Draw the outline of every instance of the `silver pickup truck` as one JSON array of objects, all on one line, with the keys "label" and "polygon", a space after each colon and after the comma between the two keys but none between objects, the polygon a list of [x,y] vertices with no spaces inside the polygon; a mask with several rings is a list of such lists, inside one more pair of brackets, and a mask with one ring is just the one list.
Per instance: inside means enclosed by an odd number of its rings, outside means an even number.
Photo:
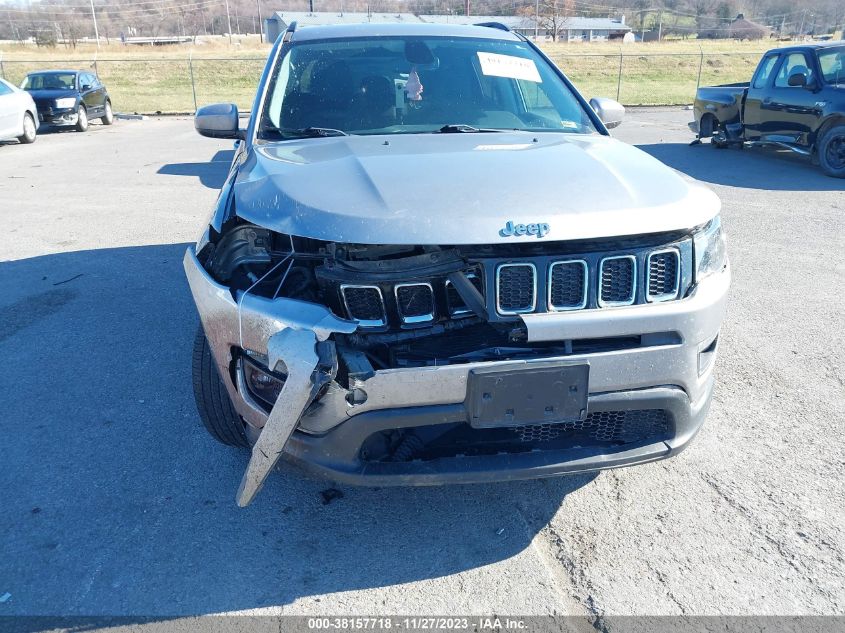
[{"label": "silver pickup truck", "polygon": [[678,454],[700,429],[712,398],[714,362],[730,278],[717,196],[640,151],[610,137],[607,128],[619,124],[624,109],[608,99],[585,100],[561,72],[530,40],[496,26],[365,25],[287,29],[271,51],[246,129],[241,129],[235,105],[219,104],[200,109],[194,123],[203,136],[236,139],[235,158],[202,237],[185,253],[184,266],[202,324],[194,348],[194,389],[201,418],[212,435],[224,443],[252,448],[237,498],[241,506],[250,502],[282,455],[339,482],[380,485],[474,482],[540,477],[650,462]]}]

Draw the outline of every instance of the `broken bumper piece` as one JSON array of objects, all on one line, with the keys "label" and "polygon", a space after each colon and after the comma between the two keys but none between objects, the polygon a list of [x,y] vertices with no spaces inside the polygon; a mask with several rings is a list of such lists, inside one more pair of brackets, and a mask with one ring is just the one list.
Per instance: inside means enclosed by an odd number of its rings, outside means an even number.
[{"label": "broken bumper piece", "polygon": [[[287,377],[272,410],[263,422],[261,432],[253,446],[251,458],[237,493],[237,504],[244,507],[251,502],[276,464],[307,406],[311,403],[321,382],[318,376],[319,356],[317,350],[318,342],[325,341],[332,332],[353,332],[356,327],[354,323],[337,319],[328,310],[317,305],[288,299],[269,300],[244,293],[235,301],[228,289],[215,283],[199,263],[193,250],[189,247],[184,259],[184,265],[193,297],[195,301],[221,377],[230,376],[233,349],[260,351],[266,354],[271,370],[285,373]],[[223,378],[235,405],[243,402],[231,381]]]},{"label": "broken bumper piece", "polygon": [[[354,484],[399,485],[522,479],[636,464],[669,457],[684,449],[702,425],[712,396],[714,359],[730,281],[729,268],[702,281],[687,298],[669,303],[522,317],[530,341],[546,341],[642,335],[640,346],[538,359],[545,363],[589,363],[589,393],[585,421],[477,430],[468,423],[467,378],[474,369],[496,367],[515,369],[534,360],[479,362],[424,367],[381,369],[360,373],[345,366],[348,384],[340,385],[325,358],[334,356],[333,334],[354,333],[357,324],[338,318],[321,305],[283,298],[272,301],[251,295],[234,299],[229,289],[215,282],[202,268],[191,247],[183,262],[210,346],[233,403],[255,448],[237,498],[241,505],[249,503],[281,454],[336,480]],[[268,369],[287,373],[289,379],[269,413],[250,393],[234,353],[238,348],[267,359]],[[417,436],[416,452],[404,449],[402,438]],[[625,435],[631,428],[642,431],[638,436]],[[397,439],[387,453],[382,444]]]}]

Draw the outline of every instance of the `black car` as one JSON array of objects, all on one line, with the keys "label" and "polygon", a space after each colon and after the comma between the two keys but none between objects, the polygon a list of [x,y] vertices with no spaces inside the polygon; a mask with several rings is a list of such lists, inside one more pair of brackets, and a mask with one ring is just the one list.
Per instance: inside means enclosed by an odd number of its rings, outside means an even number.
[{"label": "black car", "polygon": [[115,120],[108,92],[95,73],[85,71],[63,70],[36,71],[27,75],[20,87],[30,93],[36,105],[40,122],[48,125],[73,127],[79,132],[87,131],[90,120],[99,118],[104,125],[111,125]]},{"label": "black car", "polygon": [[809,156],[819,163],[826,174],[845,179],[845,42],[829,42],[770,50],[764,54],[750,82],[698,88],[694,107],[695,119],[690,125],[700,138],[711,137],[715,148],[732,146],[747,147],[768,145],[788,149],[796,153]]}]

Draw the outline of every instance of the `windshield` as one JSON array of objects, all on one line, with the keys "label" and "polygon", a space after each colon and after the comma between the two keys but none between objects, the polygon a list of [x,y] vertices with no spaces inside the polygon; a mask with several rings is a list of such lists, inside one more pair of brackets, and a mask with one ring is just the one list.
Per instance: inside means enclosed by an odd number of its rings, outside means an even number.
[{"label": "windshield", "polygon": [[60,89],[66,89],[71,90],[75,88],[75,73],[40,73],[26,76],[22,84],[21,88],[25,90]]},{"label": "windshield", "polygon": [[823,75],[826,82],[830,84],[840,84],[845,83],[845,47],[837,47],[822,50],[818,54],[819,64]]},{"label": "windshield", "polygon": [[382,37],[295,43],[285,50],[273,70],[258,131],[259,139],[278,139],[339,134],[386,134],[515,130],[593,133],[597,130],[573,93],[546,62],[524,42],[442,37]]}]

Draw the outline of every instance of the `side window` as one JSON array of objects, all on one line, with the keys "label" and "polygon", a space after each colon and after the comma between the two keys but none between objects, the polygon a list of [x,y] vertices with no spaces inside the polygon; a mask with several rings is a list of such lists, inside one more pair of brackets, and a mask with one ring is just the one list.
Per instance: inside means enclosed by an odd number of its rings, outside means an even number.
[{"label": "side window", "polygon": [[12,91],[5,83],[1,82],[0,83],[0,95],[10,94]]},{"label": "side window", "polygon": [[754,77],[753,84],[753,88],[757,89],[764,88],[767,84],[770,76],[779,56],[778,54],[773,54],[766,57],[761,63]]},{"label": "side window", "polygon": [[93,86],[93,77],[89,74],[81,74],[79,78],[79,84],[80,90],[84,86]]},{"label": "side window", "polygon": [[791,53],[785,57],[775,80],[775,87],[782,88],[789,88],[788,80],[789,76],[798,73],[804,74],[808,83],[812,80],[812,72],[810,69],[810,65],[804,53]]}]

